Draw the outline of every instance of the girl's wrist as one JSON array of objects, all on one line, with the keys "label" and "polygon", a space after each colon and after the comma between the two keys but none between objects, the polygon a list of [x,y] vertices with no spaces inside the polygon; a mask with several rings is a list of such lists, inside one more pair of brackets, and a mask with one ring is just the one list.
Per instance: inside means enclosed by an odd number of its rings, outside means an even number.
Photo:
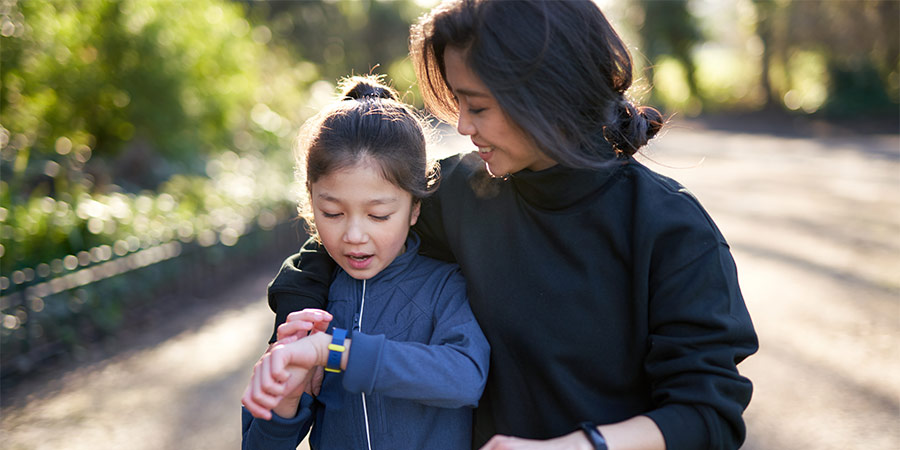
[{"label": "girl's wrist", "polygon": [[[308,337],[314,339],[313,343],[316,350],[316,365],[323,366],[327,365],[330,351],[328,347],[333,342],[333,335],[325,333],[317,333]],[[342,345],[343,345],[345,349],[342,353],[340,366],[341,370],[345,370],[347,365],[351,343],[351,339],[345,339]]]},{"label": "girl's wrist", "polygon": [[288,419],[294,418],[296,416],[299,406],[301,399],[300,395],[297,397],[285,398],[274,408],[273,408],[272,412],[283,418]]}]

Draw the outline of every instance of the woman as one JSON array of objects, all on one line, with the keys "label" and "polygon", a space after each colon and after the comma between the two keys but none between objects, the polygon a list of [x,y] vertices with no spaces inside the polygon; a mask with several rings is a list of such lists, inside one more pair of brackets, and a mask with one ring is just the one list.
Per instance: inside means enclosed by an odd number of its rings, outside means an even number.
[{"label": "woman", "polygon": [[[757,339],[738,286],[736,271],[727,243],[696,199],[676,182],[652,172],[631,157],[663,126],[657,110],[635,106],[624,96],[632,81],[632,62],[624,44],[593,2],[569,2],[456,0],[439,6],[413,27],[410,46],[419,84],[430,112],[443,119],[456,122],[459,133],[469,136],[479,151],[442,160],[443,183],[434,196],[424,201],[415,231],[421,236],[423,253],[459,264],[467,281],[471,306],[492,348],[488,382],[474,417],[474,448],[738,448],[746,435],[741,415],[750,400],[752,384],[739,374],[735,365],[757,350]],[[288,259],[269,289],[269,301],[279,324],[290,311],[325,305],[331,268],[327,255],[309,243],[302,252]]]}]

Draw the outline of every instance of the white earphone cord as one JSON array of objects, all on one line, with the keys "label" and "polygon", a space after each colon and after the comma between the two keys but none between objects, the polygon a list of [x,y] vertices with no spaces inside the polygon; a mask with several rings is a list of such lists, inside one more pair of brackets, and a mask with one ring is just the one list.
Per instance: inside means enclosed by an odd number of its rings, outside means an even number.
[{"label": "white earphone cord", "polygon": [[[363,410],[365,422],[366,436],[367,440],[368,450],[372,450],[370,431],[368,417],[367,413],[366,398],[365,393],[361,393],[362,400]],[[361,333],[362,324],[362,320],[365,301],[366,281],[367,280],[363,280],[362,295],[358,324],[358,329]]]}]

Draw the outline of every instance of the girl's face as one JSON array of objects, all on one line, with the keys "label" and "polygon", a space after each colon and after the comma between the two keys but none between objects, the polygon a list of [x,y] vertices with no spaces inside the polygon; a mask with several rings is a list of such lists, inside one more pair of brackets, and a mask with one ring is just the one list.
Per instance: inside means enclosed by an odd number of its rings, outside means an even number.
[{"label": "girl's face", "polygon": [[377,164],[369,159],[364,159],[354,166],[323,176],[309,187],[316,229],[323,244],[330,255],[351,277],[361,280],[372,278],[385,268],[404,251],[405,243],[410,227],[415,224],[419,213],[419,203],[414,203],[411,194],[384,179]]},{"label": "girl's face", "polygon": [[470,69],[465,60],[465,50],[447,46],[444,53],[446,80],[458,102],[459,114],[457,128],[460,134],[470,136],[492,176],[504,176],[526,168],[535,171],[546,169],[557,163],[543,154],[529,137],[513,122],[499,106],[495,98],[477,75]]}]

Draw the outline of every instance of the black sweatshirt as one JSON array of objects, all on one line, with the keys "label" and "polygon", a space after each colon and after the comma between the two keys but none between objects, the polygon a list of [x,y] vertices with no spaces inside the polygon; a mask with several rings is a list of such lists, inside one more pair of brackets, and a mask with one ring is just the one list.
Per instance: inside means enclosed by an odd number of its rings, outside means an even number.
[{"label": "black sweatshirt", "polygon": [[[630,159],[601,170],[570,169],[557,166],[536,173],[525,169],[504,180],[490,179],[475,153],[441,161],[442,183],[435,195],[425,200],[415,230],[421,235],[424,254],[459,263],[466,279],[472,308],[492,348],[488,382],[475,416],[475,449],[496,433],[544,440],[574,431],[580,421],[609,424],[643,414],[655,421],[664,435],[668,449],[738,448],[746,435],[742,415],[751,397],[752,383],[737,372],[736,364],[758,349],[757,338],[738,286],[736,270],[728,245],[698,201],[684,187]],[[269,301],[279,320],[292,310],[324,304],[329,263],[326,253],[309,250],[288,259],[269,289]]]}]

